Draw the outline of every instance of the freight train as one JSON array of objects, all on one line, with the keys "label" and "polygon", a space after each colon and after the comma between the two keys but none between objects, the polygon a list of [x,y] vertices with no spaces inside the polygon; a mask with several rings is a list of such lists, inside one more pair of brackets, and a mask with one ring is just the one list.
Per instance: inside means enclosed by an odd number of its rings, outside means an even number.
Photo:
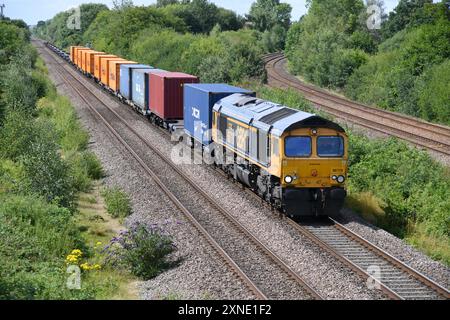
[{"label": "freight train", "polygon": [[275,208],[291,217],[308,216],[337,216],[343,206],[346,195],[346,183],[348,167],[348,138],[343,128],[337,124],[322,117],[257,98],[254,92],[225,84],[205,84],[200,82],[198,77],[183,73],[166,71],[80,46],[72,46],[69,53],[47,43],[48,47],[70,63],[86,76],[92,78],[104,88],[156,124],[172,132],[183,132],[184,143],[193,148],[199,147],[209,158],[212,164],[220,168],[230,176],[252,190]]}]

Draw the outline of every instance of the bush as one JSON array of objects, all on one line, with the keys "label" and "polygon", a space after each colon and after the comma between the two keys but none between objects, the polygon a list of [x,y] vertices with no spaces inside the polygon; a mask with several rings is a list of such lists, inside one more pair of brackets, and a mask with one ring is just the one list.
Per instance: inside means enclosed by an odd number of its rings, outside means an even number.
[{"label": "bush", "polygon": [[69,210],[47,203],[43,199],[32,196],[0,195],[0,262],[0,299],[55,299],[94,298],[92,286],[85,286],[80,292],[70,291],[65,287],[67,277],[64,266],[64,257],[68,248],[79,247],[84,248],[83,241]]},{"label": "bush", "polygon": [[419,80],[415,88],[415,92],[417,92],[418,98],[418,105],[422,118],[432,121],[437,121],[450,126],[450,109],[449,105],[450,97],[450,60],[448,60],[443,63],[436,65],[425,72],[423,76]]},{"label": "bush", "polygon": [[350,135],[351,156],[350,163],[350,178],[348,184],[350,193],[369,193],[376,197],[383,211],[381,225],[388,230],[401,237],[406,236],[408,223],[423,223],[426,227],[428,233],[448,237],[450,228],[450,218],[448,214],[450,206],[448,195],[450,188],[450,181],[449,174],[443,166],[437,163],[425,152],[414,149],[395,139],[381,140],[370,140],[362,136]]},{"label": "bush", "polygon": [[175,251],[175,247],[171,236],[166,233],[162,228],[154,224],[150,226],[142,224],[135,224],[127,231],[121,233],[119,237],[112,239],[110,244],[107,248],[109,254],[109,258],[108,262],[112,264],[118,264],[130,269],[133,274],[146,280],[156,277],[160,273],[175,263],[168,260],[168,255]]},{"label": "bush", "polygon": [[117,218],[125,218],[131,214],[131,202],[127,194],[118,187],[114,187],[112,188],[107,188],[102,192],[102,196],[105,198],[106,208],[107,206],[107,211],[112,217]]},{"label": "bush", "polygon": [[38,101],[38,109],[41,115],[48,119],[54,126],[58,135],[58,141],[62,148],[65,152],[72,151],[82,151],[86,149],[89,141],[89,135],[81,126],[79,122],[75,111],[67,97],[55,95],[53,96],[48,96]]},{"label": "bush", "polygon": [[368,62],[360,67],[350,76],[345,91],[350,98],[378,106],[382,108],[448,124],[450,120],[446,101],[447,83],[444,78],[448,75],[448,63],[450,55],[450,22],[441,20],[433,24],[427,24],[411,29],[401,31],[392,38],[380,45],[380,53],[369,58]]}]

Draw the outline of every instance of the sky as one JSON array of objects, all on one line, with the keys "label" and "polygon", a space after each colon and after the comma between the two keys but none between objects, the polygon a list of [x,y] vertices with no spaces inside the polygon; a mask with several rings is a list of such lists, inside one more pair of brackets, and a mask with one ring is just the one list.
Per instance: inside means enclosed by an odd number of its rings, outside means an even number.
[{"label": "sky", "polygon": [[[113,0],[0,0],[0,5],[5,3],[4,15],[13,19],[22,19],[30,25],[35,25],[40,20],[48,20],[58,13],[83,3],[103,3],[111,7]],[[248,13],[251,5],[255,0],[210,0],[219,6],[232,10],[242,15]],[[297,20],[307,11],[306,6],[306,0],[282,0],[282,2],[290,3],[293,8],[292,14],[293,20]],[[397,4],[399,0],[384,0],[387,12],[391,11]],[[154,4],[157,0],[134,0],[134,5],[147,5]]]}]

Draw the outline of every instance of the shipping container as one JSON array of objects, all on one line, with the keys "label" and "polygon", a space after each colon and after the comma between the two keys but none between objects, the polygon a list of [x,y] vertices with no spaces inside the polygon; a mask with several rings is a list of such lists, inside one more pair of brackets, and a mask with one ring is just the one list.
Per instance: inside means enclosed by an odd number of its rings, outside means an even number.
[{"label": "shipping container", "polygon": [[74,50],[74,55],[73,59],[74,59],[73,61],[76,66],[78,63],[78,51],[80,50],[84,50],[89,48],[83,47],[75,47]]},{"label": "shipping container", "polygon": [[131,101],[132,94],[132,87],[131,89],[132,83],[132,71],[136,69],[145,69],[143,70],[155,69],[152,67],[147,65],[139,64],[122,64],[120,67],[120,89],[119,91],[122,97],[130,101]]},{"label": "shipping container", "polygon": [[84,50],[82,54],[81,69],[86,72],[87,70],[87,61],[88,55],[89,53],[96,52],[95,50],[86,50],[85,52]]},{"label": "shipping container", "polygon": [[95,51],[97,52],[92,52],[87,54],[86,65],[86,71],[92,75],[93,77],[95,73],[95,56],[100,55],[108,55],[106,54],[107,53]]},{"label": "shipping container", "polygon": [[70,60],[74,63],[75,63],[76,57],[75,53],[75,49],[81,48],[85,48],[86,47],[78,46],[71,46],[70,49]]},{"label": "shipping container", "polygon": [[109,64],[109,80],[108,84],[111,89],[115,92],[119,92],[120,88],[120,69],[121,65],[128,65],[137,64],[136,62],[130,61],[110,61]]},{"label": "shipping container", "polygon": [[232,94],[239,93],[246,94],[250,96],[257,96],[254,92],[245,89],[224,84],[186,84],[184,87],[184,123],[185,133],[192,137],[203,144],[208,145],[212,142],[211,138],[212,118],[212,111],[215,104],[222,99]]},{"label": "shipping container", "polygon": [[113,61],[126,61],[126,59],[120,58],[104,58],[106,59],[101,59],[101,79],[100,77],[101,82],[107,86],[109,86],[110,70],[110,62]]},{"label": "shipping container", "polygon": [[77,58],[76,67],[77,65],[80,69],[82,68],[83,54],[83,53],[87,51],[91,51],[91,49],[87,48],[88,49],[82,48],[84,49],[78,49],[77,52]]},{"label": "shipping container", "polygon": [[94,58],[94,77],[98,80],[100,80],[101,74],[101,60],[104,58],[118,58],[118,57],[114,55],[110,55],[106,54],[108,55],[95,55]]},{"label": "shipping container", "polygon": [[140,109],[143,114],[149,114],[149,74],[154,73],[166,73],[167,71],[159,69],[133,69],[132,74],[131,99],[134,105]]},{"label": "shipping container", "polygon": [[165,73],[150,73],[149,90],[149,101],[150,111],[165,121],[172,120],[178,120],[183,119],[183,104],[184,84],[193,83],[198,83],[199,81],[198,77],[182,73],[174,72],[167,72]]}]

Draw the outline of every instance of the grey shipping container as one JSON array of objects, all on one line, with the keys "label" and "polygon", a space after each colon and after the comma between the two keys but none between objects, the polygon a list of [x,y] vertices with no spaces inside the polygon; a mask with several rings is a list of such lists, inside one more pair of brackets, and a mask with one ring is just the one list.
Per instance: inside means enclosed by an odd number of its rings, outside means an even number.
[{"label": "grey shipping container", "polygon": [[147,65],[139,64],[124,64],[120,66],[120,94],[126,99],[131,101],[132,99],[132,80],[131,82],[132,76],[132,70],[137,69],[155,69],[152,67]]},{"label": "grey shipping container", "polygon": [[146,115],[150,113],[148,100],[149,94],[149,78],[148,74],[151,73],[166,72],[165,70],[157,69],[132,69],[132,74],[131,101],[135,104],[134,105],[140,109],[142,113]]}]

